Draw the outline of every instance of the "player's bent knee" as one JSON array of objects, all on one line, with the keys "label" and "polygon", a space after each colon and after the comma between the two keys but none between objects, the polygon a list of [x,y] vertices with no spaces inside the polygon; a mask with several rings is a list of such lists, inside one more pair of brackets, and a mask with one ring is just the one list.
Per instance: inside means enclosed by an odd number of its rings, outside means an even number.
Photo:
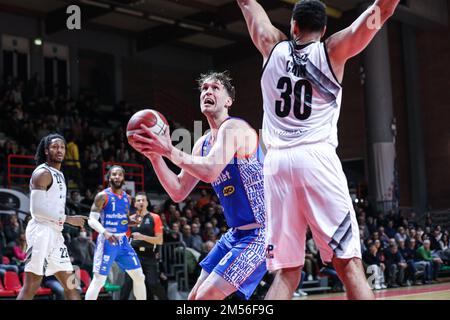
[{"label": "player's bent knee", "polygon": [[142,269],[137,269],[133,270],[128,270],[127,272],[133,281],[141,282],[145,282],[145,276]]}]

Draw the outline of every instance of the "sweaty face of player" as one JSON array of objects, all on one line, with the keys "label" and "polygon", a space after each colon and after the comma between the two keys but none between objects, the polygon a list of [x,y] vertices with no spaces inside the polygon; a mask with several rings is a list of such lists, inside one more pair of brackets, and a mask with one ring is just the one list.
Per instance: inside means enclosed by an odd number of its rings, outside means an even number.
[{"label": "sweaty face of player", "polygon": [[202,84],[200,98],[200,104],[202,113],[207,114],[217,113],[223,111],[223,109],[231,106],[232,100],[227,91],[224,85],[219,81],[213,78],[209,78]]},{"label": "sweaty face of player", "polygon": [[66,147],[64,141],[60,140],[62,139],[54,138],[51,142],[46,152],[48,162],[58,163],[62,163],[64,159],[66,151]]},{"label": "sweaty face of player", "polygon": [[122,169],[120,168],[113,168],[111,172],[109,181],[110,185],[114,187],[116,189],[120,189],[123,185],[125,181],[124,178],[124,173]]},{"label": "sweaty face of player", "polygon": [[140,210],[146,210],[148,206],[148,202],[146,197],[144,196],[136,196],[135,201],[135,205],[136,209]]}]

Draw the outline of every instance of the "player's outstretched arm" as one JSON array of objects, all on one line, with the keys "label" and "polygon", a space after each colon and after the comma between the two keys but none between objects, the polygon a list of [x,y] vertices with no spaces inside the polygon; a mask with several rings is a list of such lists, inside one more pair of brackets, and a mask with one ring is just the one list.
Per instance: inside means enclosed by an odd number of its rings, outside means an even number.
[{"label": "player's outstretched arm", "polygon": [[267,60],[273,47],[280,41],[287,39],[286,35],[277,28],[273,26],[267,14],[262,6],[255,0],[236,0],[243,14],[252,40],[255,45],[262,55],[265,63]]},{"label": "player's outstretched arm", "polygon": [[92,205],[88,223],[89,226],[100,234],[103,234],[108,241],[112,243],[117,243],[117,238],[106,230],[99,221],[101,212],[107,200],[107,196],[105,192],[102,191],[97,194],[94,199],[94,203]]},{"label": "player's outstretched arm", "polygon": [[343,80],[344,67],[347,60],[355,56],[365,49],[385,23],[393,14],[400,0],[378,0],[357,18],[358,19],[345,29],[332,35],[326,40],[326,44],[331,63],[334,71],[339,81]]}]

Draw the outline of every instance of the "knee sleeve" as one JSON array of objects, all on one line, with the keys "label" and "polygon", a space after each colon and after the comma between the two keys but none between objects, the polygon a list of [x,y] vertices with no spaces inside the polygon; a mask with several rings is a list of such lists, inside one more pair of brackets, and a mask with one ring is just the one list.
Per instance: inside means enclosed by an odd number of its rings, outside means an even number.
[{"label": "knee sleeve", "polygon": [[94,277],[90,284],[88,289],[86,293],[85,300],[96,300],[101,289],[104,285],[106,281],[107,277],[103,275],[98,274],[94,274]]},{"label": "knee sleeve", "polygon": [[129,270],[127,272],[130,277],[133,281],[144,282],[145,280],[145,276],[142,269],[140,267],[139,269]]},{"label": "knee sleeve", "polygon": [[127,272],[133,281],[133,292],[136,299],[137,300],[146,300],[146,293],[145,276],[143,273],[142,268],[138,268],[140,269],[128,270],[127,271]]}]

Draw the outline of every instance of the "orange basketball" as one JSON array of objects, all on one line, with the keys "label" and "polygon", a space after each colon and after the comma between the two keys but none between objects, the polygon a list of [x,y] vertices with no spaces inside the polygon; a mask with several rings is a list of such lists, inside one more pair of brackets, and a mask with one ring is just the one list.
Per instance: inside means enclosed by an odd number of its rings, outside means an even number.
[{"label": "orange basketball", "polygon": [[126,135],[129,142],[131,142],[133,134],[142,132],[141,124],[142,124],[150,128],[151,131],[155,134],[160,135],[164,134],[165,131],[168,126],[168,122],[162,114],[155,110],[151,109],[145,109],[137,112],[131,117],[127,125]]}]

